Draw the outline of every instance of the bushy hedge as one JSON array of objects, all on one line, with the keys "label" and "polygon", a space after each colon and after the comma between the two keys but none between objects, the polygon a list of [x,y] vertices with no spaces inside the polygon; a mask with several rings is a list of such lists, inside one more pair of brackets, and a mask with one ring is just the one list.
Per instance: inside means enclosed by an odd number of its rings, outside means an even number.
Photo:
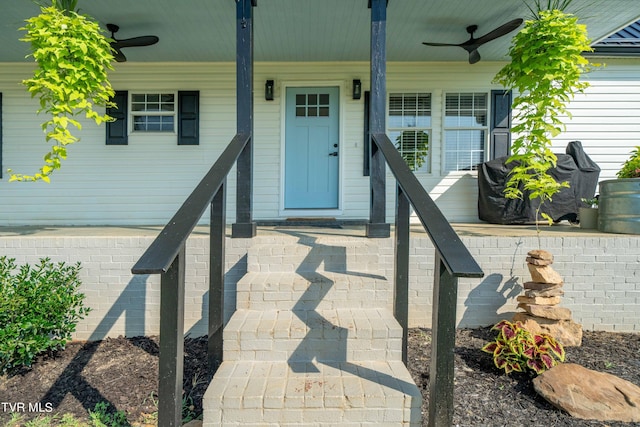
[{"label": "bushy hedge", "polygon": [[30,366],[38,355],[63,348],[75,330],[77,323],[89,312],[89,308],[83,306],[84,294],[78,292],[81,282],[79,278],[80,264],[68,265],[62,262],[56,264],[47,258],[41,259],[39,264],[34,266],[27,264],[17,267],[14,259],[4,256],[0,258],[0,373],[4,373],[13,369],[25,366]]}]

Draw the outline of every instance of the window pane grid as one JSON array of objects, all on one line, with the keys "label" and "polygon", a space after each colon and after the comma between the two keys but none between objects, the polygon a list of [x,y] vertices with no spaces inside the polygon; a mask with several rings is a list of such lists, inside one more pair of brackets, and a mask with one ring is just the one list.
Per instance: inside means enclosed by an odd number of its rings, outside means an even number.
[{"label": "window pane grid", "polygon": [[330,98],[329,94],[320,93],[322,94],[296,94],[296,117],[329,117],[330,113]]},{"label": "window pane grid", "polygon": [[484,161],[487,130],[488,106],[488,97],[486,93],[448,93],[445,99],[445,114],[444,123],[445,127],[444,160],[444,171],[463,171],[477,170],[479,164]]},{"label": "window pane grid", "polygon": [[174,129],[174,116],[145,116],[135,115],[133,121],[134,131],[153,132],[172,132]]},{"label": "window pane grid", "polygon": [[413,171],[430,172],[429,147],[431,120],[431,94],[421,93],[392,93],[389,97],[388,132],[391,140],[395,142],[396,147],[409,166]]},{"label": "window pane grid", "polygon": [[142,132],[173,132],[175,129],[175,120],[176,98],[174,93],[139,93],[131,95],[131,106],[133,122],[133,131]]},{"label": "window pane grid", "polygon": [[471,127],[482,128],[487,126],[487,115],[488,109],[486,93],[461,93],[459,94],[447,94],[445,104],[445,126],[449,128],[469,128]]},{"label": "window pane grid", "polygon": [[173,112],[175,109],[175,98],[174,94],[132,94],[132,111],[148,112]]}]

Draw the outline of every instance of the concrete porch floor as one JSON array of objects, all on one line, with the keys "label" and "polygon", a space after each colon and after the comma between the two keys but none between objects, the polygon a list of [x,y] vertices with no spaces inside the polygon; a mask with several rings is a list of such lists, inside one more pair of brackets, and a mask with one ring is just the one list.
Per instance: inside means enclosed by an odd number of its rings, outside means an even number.
[{"label": "concrete porch floor", "polygon": [[[155,236],[162,230],[163,226],[134,226],[0,226],[0,237],[31,236],[56,236],[60,237],[87,236],[103,237],[108,236]],[[514,237],[537,236],[535,225],[503,225],[484,223],[453,223],[452,226],[459,236],[471,236],[481,237],[491,236]],[[294,225],[290,223],[281,225],[257,225],[258,235],[278,234],[280,230],[292,228],[309,234],[365,237],[365,226],[358,224],[339,224],[339,226],[323,227],[322,224],[316,225]],[[565,221],[560,223],[549,226],[545,224],[540,225],[540,237],[560,237],[564,236],[583,237],[613,237],[622,235],[601,232],[596,229],[584,229]],[[421,224],[411,224],[411,233],[417,235],[427,235]],[[208,226],[199,226],[194,230],[193,235],[208,235]],[[230,225],[227,233],[230,237]]]}]

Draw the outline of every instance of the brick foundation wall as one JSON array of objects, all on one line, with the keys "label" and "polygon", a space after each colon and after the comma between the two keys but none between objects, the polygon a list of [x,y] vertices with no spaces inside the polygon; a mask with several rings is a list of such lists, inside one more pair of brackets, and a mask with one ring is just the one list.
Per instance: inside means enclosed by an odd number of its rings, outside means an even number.
[{"label": "brick foundation wall", "polygon": [[[461,279],[459,284],[457,316],[459,327],[472,327],[492,324],[501,319],[511,317],[517,306],[516,298],[522,291],[522,283],[531,280],[525,261],[526,253],[532,249],[540,247],[553,253],[555,261],[552,267],[563,277],[565,294],[560,305],[572,311],[574,320],[588,330],[640,332],[640,236],[612,235],[601,237],[563,237],[545,236],[544,232],[539,245],[537,237],[462,237],[463,241],[485,272],[485,277],[481,279]],[[410,277],[411,296],[410,321],[412,326],[431,325],[431,300],[433,277],[433,254],[425,265],[428,269],[425,277],[422,267],[414,262]],[[412,239],[418,253],[432,247],[428,239]]]},{"label": "brick foundation wall", "polygon": [[[41,256],[70,263],[82,262],[81,277],[87,305],[93,310],[78,326],[75,339],[99,340],[109,336],[156,335],[159,329],[159,276],[133,276],[129,270],[152,241],[154,236],[49,236],[36,234],[30,235],[4,235],[0,237],[0,254],[15,258],[18,264],[37,262]],[[542,235],[540,246],[555,255],[554,269],[565,279],[565,294],[561,305],[572,310],[574,319],[588,330],[623,331],[640,331],[640,236],[606,235],[595,237],[560,237]],[[526,251],[538,247],[537,237],[466,236],[461,238],[486,273],[483,279],[460,279],[457,311],[459,328],[491,325],[501,318],[510,318],[517,305],[515,298],[520,294],[522,282],[530,280],[525,263]],[[208,236],[204,233],[195,233],[187,243],[187,261],[185,331],[194,336],[206,335],[208,257]],[[410,326],[430,327],[434,256],[432,246],[426,235],[412,235],[410,286]],[[253,241],[245,239],[227,239],[225,316],[228,320],[235,307],[235,283],[247,270],[247,249]],[[393,243],[391,239],[376,239],[379,245],[379,265],[388,278],[392,278]],[[357,258],[348,269],[358,271]]]}]

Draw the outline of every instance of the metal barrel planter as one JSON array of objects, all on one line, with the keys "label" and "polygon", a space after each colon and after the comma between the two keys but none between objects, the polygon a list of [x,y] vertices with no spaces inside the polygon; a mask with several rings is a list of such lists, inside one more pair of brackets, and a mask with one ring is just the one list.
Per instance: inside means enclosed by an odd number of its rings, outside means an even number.
[{"label": "metal barrel planter", "polygon": [[600,192],[599,209],[598,230],[605,232],[631,234],[640,234],[640,178],[629,178],[627,179],[620,179],[606,180],[599,183]]}]

